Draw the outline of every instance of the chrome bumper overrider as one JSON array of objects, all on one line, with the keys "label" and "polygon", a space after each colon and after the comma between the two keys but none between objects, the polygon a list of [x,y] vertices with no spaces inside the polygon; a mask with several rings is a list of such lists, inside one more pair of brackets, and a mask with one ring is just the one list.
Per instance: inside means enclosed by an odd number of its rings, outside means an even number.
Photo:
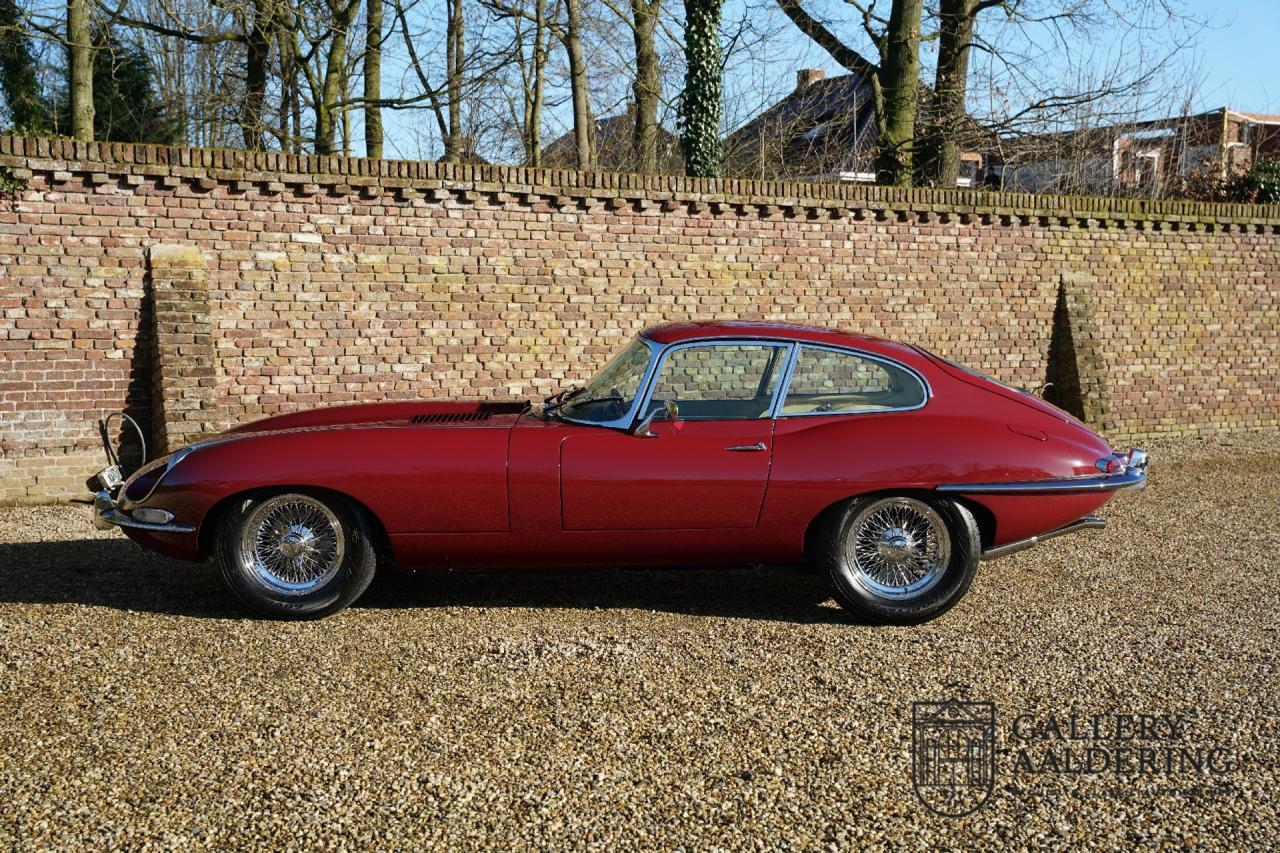
[{"label": "chrome bumper overrider", "polygon": [[1085,529],[1102,529],[1105,525],[1105,521],[1097,516],[1089,515],[1049,532],[984,550],[982,554],[982,559],[989,560],[1021,551],[1047,540]]},{"label": "chrome bumper overrider", "polygon": [[97,529],[105,530],[115,526],[165,533],[191,533],[195,531],[195,526],[172,521],[162,522],[144,521],[133,517],[129,511],[121,508],[108,492],[100,491],[95,495],[93,503],[94,525]]},{"label": "chrome bumper overrider", "polygon": [[1016,481],[970,484],[941,484],[936,487],[939,492],[952,493],[1001,495],[1026,494],[1062,494],[1116,491],[1145,488],[1149,458],[1145,451],[1136,448],[1118,458],[1123,464],[1122,469],[1112,474],[1027,481]]}]

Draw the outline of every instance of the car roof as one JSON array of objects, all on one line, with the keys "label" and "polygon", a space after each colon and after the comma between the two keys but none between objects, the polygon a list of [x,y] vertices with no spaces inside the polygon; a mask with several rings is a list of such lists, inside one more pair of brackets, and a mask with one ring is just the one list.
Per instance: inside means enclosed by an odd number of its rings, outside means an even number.
[{"label": "car roof", "polygon": [[835,346],[878,350],[883,348],[898,349],[901,345],[876,337],[809,325],[766,321],[736,321],[723,321],[670,323],[648,329],[641,333],[647,338],[663,345],[689,341],[719,338],[750,338],[808,342]]}]

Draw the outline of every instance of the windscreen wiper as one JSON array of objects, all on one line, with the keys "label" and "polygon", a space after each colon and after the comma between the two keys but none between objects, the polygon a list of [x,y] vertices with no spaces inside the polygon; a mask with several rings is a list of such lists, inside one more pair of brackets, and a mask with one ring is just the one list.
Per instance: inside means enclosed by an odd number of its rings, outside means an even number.
[{"label": "windscreen wiper", "polygon": [[609,394],[604,396],[580,398],[571,395],[555,406],[557,410],[571,402],[577,405],[584,405],[599,402],[605,402],[612,401],[621,403],[625,403],[624,398],[619,394]]}]

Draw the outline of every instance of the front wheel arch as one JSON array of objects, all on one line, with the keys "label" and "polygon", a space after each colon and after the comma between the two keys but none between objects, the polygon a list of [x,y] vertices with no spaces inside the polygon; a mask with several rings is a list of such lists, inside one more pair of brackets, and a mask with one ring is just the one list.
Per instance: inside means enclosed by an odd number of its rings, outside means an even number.
[{"label": "front wheel arch", "polygon": [[199,549],[201,558],[208,559],[213,553],[223,514],[235,507],[238,502],[250,500],[255,502],[274,495],[289,492],[308,494],[321,499],[341,501],[350,509],[361,529],[361,533],[373,544],[380,560],[392,561],[392,550],[390,540],[384,525],[374,512],[365,504],[352,496],[336,490],[306,485],[274,484],[242,490],[222,498],[209,509],[199,527]]}]

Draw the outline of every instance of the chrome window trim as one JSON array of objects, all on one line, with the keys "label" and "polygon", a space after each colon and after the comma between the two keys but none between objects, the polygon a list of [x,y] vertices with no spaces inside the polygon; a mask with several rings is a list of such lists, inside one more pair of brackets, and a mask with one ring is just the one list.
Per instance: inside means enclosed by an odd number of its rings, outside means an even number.
[{"label": "chrome window trim", "polygon": [[[817,343],[796,342],[796,349],[789,364],[786,379],[786,383],[778,400],[775,418],[859,416],[914,411],[924,408],[933,396],[932,388],[926,377],[914,368],[890,358],[858,349]],[[828,351],[843,355],[849,355],[877,362],[902,370],[919,382],[925,396],[919,404],[907,407],[897,407],[866,411],[842,412],[837,411],[819,412],[783,413],[782,408],[789,391],[795,365],[801,354],[802,350],[807,348]]]},{"label": "chrome window trim", "polygon": [[775,420],[779,417],[791,379],[795,364],[798,358],[802,344],[798,342],[793,342],[776,391],[775,396],[770,412],[770,418]]},{"label": "chrome window trim", "polygon": [[629,430],[634,423],[637,411],[642,410],[641,403],[664,349],[663,345],[641,334],[636,337],[645,344],[649,351],[649,360],[640,382],[636,398],[626,415],[607,421],[601,421],[573,418],[564,413],[562,409],[556,412],[556,416],[567,422],[580,425]]},{"label": "chrome window trim", "polygon": [[[660,350],[646,378],[645,390],[642,396],[643,404],[639,407],[638,412],[645,412],[649,405],[656,385],[656,379],[661,366],[671,353],[688,348],[722,345],[735,345],[770,346],[787,350],[783,372],[780,377],[785,378],[786,368],[790,366],[798,345],[795,341],[786,339],[741,337],[718,337],[685,341],[667,345]],[[725,418],[704,420],[765,420],[774,417],[782,388],[781,378],[774,391],[774,398],[763,415],[755,418]]]}]

